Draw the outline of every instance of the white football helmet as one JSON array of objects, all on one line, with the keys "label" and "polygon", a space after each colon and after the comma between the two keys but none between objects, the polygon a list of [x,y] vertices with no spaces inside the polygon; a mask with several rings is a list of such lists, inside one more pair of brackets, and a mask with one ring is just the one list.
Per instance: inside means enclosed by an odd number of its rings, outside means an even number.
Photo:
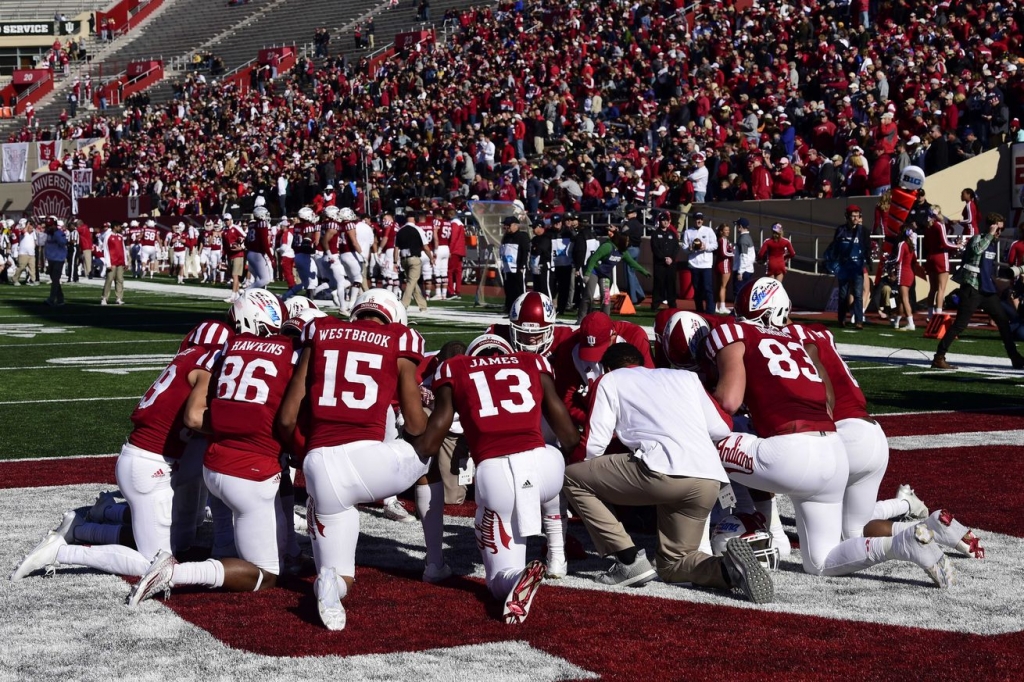
[{"label": "white football helmet", "polygon": [[469,356],[484,356],[507,355],[511,354],[515,352],[512,346],[503,338],[495,334],[487,334],[486,333],[477,337],[467,346],[465,354]]},{"label": "white football helmet", "polygon": [[531,291],[521,295],[513,302],[509,313],[510,335],[511,346],[515,351],[536,353],[543,355],[550,349],[554,339],[554,327],[557,317],[554,305],[550,298],[542,293]]},{"label": "white football helmet", "polygon": [[724,553],[728,540],[739,537],[749,543],[759,563],[769,570],[776,570],[780,562],[780,553],[778,548],[774,546],[773,537],[767,528],[764,516],[758,512],[751,514],[742,513],[729,515],[721,519],[712,532],[711,542],[713,554],[719,557]]},{"label": "white football helmet", "polygon": [[302,207],[298,213],[298,217],[305,222],[310,223],[314,223],[318,222],[318,217],[311,207]]},{"label": "white football helmet", "polygon": [[341,222],[341,211],[338,207],[334,206],[327,206],[323,212],[327,219],[336,222]]},{"label": "white football helmet", "polygon": [[156,225],[155,221],[151,220],[147,220],[145,224],[145,226],[150,228],[155,227],[156,227]]},{"label": "white football helmet", "polygon": [[769,277],[761,277],[746,284],[737,295],[735,303],[735,314],[739,319],[766,327],[782,328],[787,324],[791,307],[791,301],[781,282]]},{"label": "white football helmet", "polygon": [[268,209],[263,206],[256,206],[253,211],[253,218],[262,221],[266,221],[270,219],[270,213]]},{"label": "white football helmet", "polygon": [[327,317],[326,313],[314,307],[303,309],[294,315],[290,315],[282,324],[281,331],[282,335],[297,337],[301,335],[305,327],[313,320],[318,318]]},{"label": "white football helmet", "polygon": [[279,332],[284,321],[284,315],[281,303],[277,297],[268,290],[260,288],[247,289],[233,304],[229,312],[229,319],[234,325],[236,333],[251,333],[260,336],[269,336]]},{"label": "white football helmet", "polygon": [[185,224],[182,222],[180,222],[174,226],[174,232],[178,234],[184,233],[185,229]]},{"label": "white football helmet", "polygon": [[701,316],[689,311],[679,311],[671,316],[661,336],[662,348],[665,357],[672,368],[691,370],[695,369],[698,361],[700,344],[710,333],[710,327],[707,321]]},{"label": "white football helmet", "polygon": [[339,219],[343,222],[353,222],[359,219],[356,214],[351,208],[345,208],[340,209],[339,214]]},{"label": "white football helmet", "polygon": [[286,319],[296,316],[303,311],[309,309],[317,310],[318,306],[310,299],[304,296],[297,295],[290,298],[282,304],[284,305]]},{"label": "white football helmet", "polygon": [[405,308],[396,296],[390,290],[376,288],[367,290],[359,295],[354,304],[350,316],[351,321],[369,316],[376,316],[381,319],[387,324],[393,323],[406,324],[407,318]]}]

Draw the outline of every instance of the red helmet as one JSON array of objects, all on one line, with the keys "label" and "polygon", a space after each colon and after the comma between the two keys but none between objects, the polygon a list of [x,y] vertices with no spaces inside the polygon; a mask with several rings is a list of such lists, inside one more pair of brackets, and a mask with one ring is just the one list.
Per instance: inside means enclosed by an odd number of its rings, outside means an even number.
[{"label": "red helmet", "polygon": [[513,302],[509,313],[510,327],[510,341],[514,350],[521,352],[531,352],[544,355],[550,348],[554,339],[554,326],[557,318],[553,302],[547,295],[532,291],[521,295]]},{"label": "red helmet", "polygon": [[184,338],[179,347],[178,352],[194,346],[204,346],[214,348],[220,348],[233,337],[234,331],[225,323],[214,320],[209,320],[201,323],[191,330]]},{"label": "red helmet", "polygon": [[737,295],[735,303],[735,314],[741,320],[751,322],[761,326],[779,328],[784,327],[787,323],[791,307],[791,301],[781,282],[769,277],[761,277],[746,284]]},{"label": "red helmet", "polygon": [[680,311],[672,315],[665,327],[661,336],[662,349],[665,357],[672,368],[692,370],[696,368],[698,360],[698,352],[700,344],[710,333],[710,327],[707,321],[697,314],[686,311]]}]

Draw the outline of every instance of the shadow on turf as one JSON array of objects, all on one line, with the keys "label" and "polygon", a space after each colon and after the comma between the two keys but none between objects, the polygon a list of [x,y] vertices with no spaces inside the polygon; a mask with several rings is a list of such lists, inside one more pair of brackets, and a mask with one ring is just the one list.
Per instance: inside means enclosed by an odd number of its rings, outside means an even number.
[{"label": "shadow on turf", "polygon": [[[46,322],[64,324],[72,323],[89,327],[117,330],[132,329],[135,324],[146,324],[146,332],[176,334],[183,334],[201,322],[212,319],[223,319],[224,315],[213,314],[204,310],[188,311],[156,305],[141,308],[130,305],[101,307],[93,303],[70,302],[60,307],[49,306],[42,300],[9,300],[7,304],[21,312],[30,314]],[[211,309],[218,304],[211,301]],[[225,316],[228,309],[224,306]]]},{"label": "shadow on turf", "polygon": [[[925,411],[938,410],[960,411],[965,413],[963,420],[976,423],[978,418],[988,414],[994,416],[1003,416],[1020,412],[1020,404],[1008,404],[1008,396],[982,392],[965,393],[943,389],[929,388],[927,384],[942,381],[948,381],[953,375],[939,372],[935,374],[923,374],[913,378],[920,380],[924,386],[921,390],[900,390],[897,394],[889,396],[873,396],[872,401],[877,408],[891,408],[895,411],[904,410],[908,408]],[[1007,380],[1014,380],[1014,377],[1008,376]],[[990,384],[991,380],[984,380]]]}]

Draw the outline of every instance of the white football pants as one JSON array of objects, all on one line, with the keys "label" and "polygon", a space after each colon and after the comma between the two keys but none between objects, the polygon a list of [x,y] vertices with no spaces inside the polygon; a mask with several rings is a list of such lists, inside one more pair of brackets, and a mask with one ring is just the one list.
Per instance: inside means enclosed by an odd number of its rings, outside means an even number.
[{"label": "white football pants", "polygon": [[345,268],[339,256],[335,256],[333,262],[329,262],[325,256],[324,263],[328,269],[328,280],[337,297],[337,303],[342,310],[347,310],[349,306],[347,302],[347,291],[349,284]]},{"label": "white football pants", "polygon": [[485,568],[486,584],[496,598],[504,600],[517,581],[526,563],[526,536],[542,534],[541,507],[557,499],[564,482],[564,460],[560,452],[550,445],[539,448],[507,456],[488,459],[477,465],[475,477],[475,495],[476,505],[475,534]]},{"label": "white football pants", "polygon": [[374,502],[402,492],[427,473],[429,462],[421,459],[410,444],[402,439],[388,442],[361,441],[339,446],[315,448],[306,455],[303,467],[309,497],[307,519],[317,570],[325,566],[334,567],[339,576],[353,577],[355,573],[355,553],[359,532],[359,514],[356,505]]},{"label": "white football pants", "polygon": [[251,286],[255,288],[265,288],[269,283],[273,281],[273,270],[268,256],[261,253],[249,251],[246,256],[250,272],[254,280]]},{"label": "white football pants", "polygon": [[269,573],[279,576],[281,555],[286,545],[286,524],[293,521],[290,515],[286,518],[278,500],[281,478],[279,474],[263,481],[254,481],[212,471],[204,467],[204,479],[211,493],[220,499],[232,510],[235,544],[239,557]]},{"label": "white football pants", "polygon": [[889,455],[888,443],[882,428],[876,423],[857,418],[852,418],[836,422],[837,430],[845,448],[849,465],[849,476],[843,502],[843,538],[862,537],[864,525],[872,519],[880,485],[886,471]]},{"label": "white football pants", "polygon": [[363,280],[362,266],[356,254],[351,252],[341,254],[340,259],[345,271],[345,275],[350,286],[361,289]]}]

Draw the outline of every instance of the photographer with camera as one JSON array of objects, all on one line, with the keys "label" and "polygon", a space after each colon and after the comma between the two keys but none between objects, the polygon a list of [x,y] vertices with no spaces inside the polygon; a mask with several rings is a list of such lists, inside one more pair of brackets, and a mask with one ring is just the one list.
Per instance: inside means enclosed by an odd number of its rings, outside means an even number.
[{"label": "photographer with camera", "polygon": [[942,338],[931,366],[938,369],[956,369],[945,360],[946,352],[955,340],[967,327],[975,311],[980,308],[989,315],[997,327],[1014,369],[1024,369],[1024,357],[1017,350],[1006,313],[1001,303],[996,284],[997,271],[996,254],[996,245],[1004,227],[1004,218],[1001,214],[991,213],[985,217],[985,230],[971,239],[966,248],[961,266],[953,276],[953,280],[960,284],[959,304],[954,325]]},{"label": "photographer with camera", "polygon": [[44,254],[47,262],[47,272],[51,281],[50,295],[46,302],[52,306],[63,306],[65,302],[60,280],[68,254],[68,240],[64,228],[64,222],[52,216],[47,219],[45,230],[47,237]]}]

